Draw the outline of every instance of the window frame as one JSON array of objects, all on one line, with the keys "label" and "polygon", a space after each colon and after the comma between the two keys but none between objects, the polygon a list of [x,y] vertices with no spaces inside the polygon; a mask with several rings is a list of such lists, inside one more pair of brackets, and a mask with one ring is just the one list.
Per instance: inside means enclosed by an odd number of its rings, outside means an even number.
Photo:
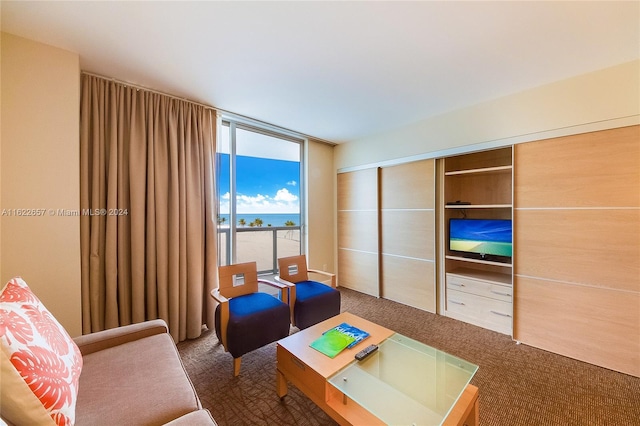
[{"label": "window frame", "polygon": [[[223,115],[218,116],[218,141],[221,141],[221,132],[228,127],[229,135],[229,196],[229,239],[225,262],[232,264],[237,262],[237,223],[236,198],[237,194],[236,187],[236,148],[237,144],[236,133],[238,129],[288,141],[299,145],[299,158],[300,166],[299,177],[300,239],[300,254],[306,254],[307,201],[306,168],[306,155],[307,139],[292,132],[263,123],[256,123],[251,120],[246,120],[231,116]],[[218,182],[218,178],[216,178],[215,188],[216,202],[214,209],[217,218],[220,213],[220,196]],[[216,242],[218,246],[218,265],[222,264],[220,256],[220,238]],[[259,273],[277,273],[276,260],[273,271],[259,271]],[[217,156],[219,147],[217,142],[216,147],[216,177],[218,172]]]}]

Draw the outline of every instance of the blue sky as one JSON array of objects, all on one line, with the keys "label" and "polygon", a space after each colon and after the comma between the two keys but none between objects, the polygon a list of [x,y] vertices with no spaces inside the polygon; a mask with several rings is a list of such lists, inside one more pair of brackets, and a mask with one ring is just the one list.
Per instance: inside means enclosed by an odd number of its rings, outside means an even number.
[{"label": "blue sky", "polygon": [[[300,197],[300,163],[296,161],[290,161],[237,155],[236,160],[236,186],[237,198],[236,213],[241,214],[260,213],[264,214],[271,213],[299,213],[300,209],[299,203]],[[218,181],[218,185],[220,189],[220,214],[229,213],[229,154],[220,154]]]},{"label": "blue sky", "polygon": [[[235,131],[236,179],[236,214],[270,214],[298,214],[300,210],[300,160],[302,153],[302,145],[298,142],[238,127]],[[219,163],[218,184],[220,189],[219,212],[224,215],[230,213],[229,200],[229,154],[232,150],[231,126],[223,125],[216,149],[220,159]]]}]

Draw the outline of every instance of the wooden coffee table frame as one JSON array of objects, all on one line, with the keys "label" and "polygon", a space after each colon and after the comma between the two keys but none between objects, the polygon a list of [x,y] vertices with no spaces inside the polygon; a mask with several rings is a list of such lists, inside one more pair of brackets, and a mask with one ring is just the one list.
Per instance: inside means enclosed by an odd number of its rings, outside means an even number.
[{"label": "wooden coffee table frame", "polygon": [[[287,394],[287,382],[292,383],[340,425],[384,425],[382,421],[340,391],[327,381],[330,377],[353,361],[354,355],[367,345],[362,343],[350,349],[346,349],[332,359],[310,347],[310,343],[327,330],[344,322],[367,331],[371,335],[366,339],[367,344],[378,344],[392,335],[393,331],[349,313],[341,314],[280,340],[277,345],[277,394],[282,400]],[[478,388],[472,385],[468,385],[443,423],[448,426],[457,425],[477,426],[479,417],[478,404]]]}]

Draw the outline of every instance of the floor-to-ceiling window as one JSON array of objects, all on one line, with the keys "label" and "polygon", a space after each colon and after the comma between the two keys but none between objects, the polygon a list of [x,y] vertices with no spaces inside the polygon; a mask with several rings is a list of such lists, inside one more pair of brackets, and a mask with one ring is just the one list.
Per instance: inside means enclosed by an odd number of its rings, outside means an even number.
[{"label": "floor-to-ceiling window", "polygon": [[217,146],[218,240],[219,265],[256,261],[259,273],[275,273],[277,269],[277,258],[300,254],[303,246],[302,236],[304,195],[302,182],[303,170],[303,140],[250,126],[230,120],[223,120],[221,133]]}]

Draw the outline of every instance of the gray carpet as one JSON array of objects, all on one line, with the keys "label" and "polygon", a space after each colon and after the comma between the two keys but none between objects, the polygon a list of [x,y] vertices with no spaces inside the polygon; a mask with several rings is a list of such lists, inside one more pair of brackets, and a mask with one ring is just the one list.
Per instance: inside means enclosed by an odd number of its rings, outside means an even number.
[{"label": "gray carpet", "polygon": [[[341,289],[342,309],[476,364],[480,367],[472,381],[480,390],[480,422],[481,426],[539,425],[640,425],[640,379],[523,345],[518,345],[508,336],[383,299],[378,299],[347,289]],[[177,344],[183,361],[205,408],[209,409],[220,426],[237,425],[336,425],[331,419],[291,384],[288,395],[282,403],[277,396],[275,388],[275,343],[243,356],[241,374],[236,379],[232,375],[232,357],[225,352],[212,331],[206,331],[200,338]]]}]

